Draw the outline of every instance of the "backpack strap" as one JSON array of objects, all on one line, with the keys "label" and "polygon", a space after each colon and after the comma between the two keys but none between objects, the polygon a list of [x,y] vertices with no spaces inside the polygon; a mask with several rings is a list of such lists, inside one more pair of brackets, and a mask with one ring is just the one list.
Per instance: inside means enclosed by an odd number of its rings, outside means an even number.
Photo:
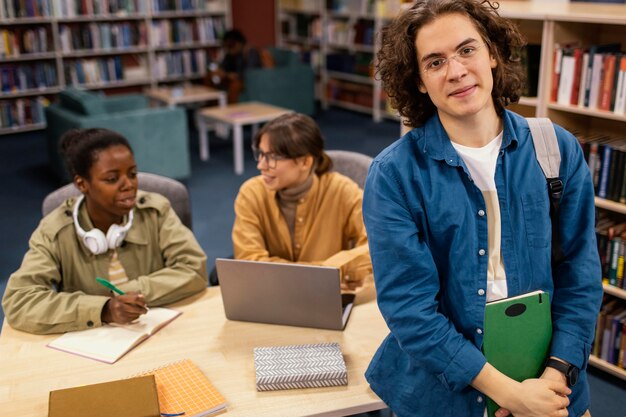
[{"label": "backpack strap", "polygon": [[563,261],[564,257],[560,242],[560,235],[558,227],[559,223],[559,208],[563,190],[563,183],[559,177],[559,172],[561,157],[555,130],[551,120],[547,118],[527,118],[532,137],[537,159],[547,181],[550,200],[550,213],[552,228],[552,264],[556,265]]}]

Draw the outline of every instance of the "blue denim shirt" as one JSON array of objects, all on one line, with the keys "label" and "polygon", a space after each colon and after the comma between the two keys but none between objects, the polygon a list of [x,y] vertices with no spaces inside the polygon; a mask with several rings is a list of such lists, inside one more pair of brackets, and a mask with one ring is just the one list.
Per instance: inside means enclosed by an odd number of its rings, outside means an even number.
[{"label": "blue denim shirt", "polygon": [[[481,350],[487,284],[488,248],[488,229],[485,202],[462,160],[454,149],[436,114],[423,127],[414,129],[379,154],[371,166],[365,187],[363,210],[373,265],[379,307],[391,332],[377,351],[366,373],[370,386],[398,416],[483,416],[486,396],[469,386],[486,362]],[[501,250],[504,262],[509,297],[542,288],[551,295],[553,332],[550,354],[572,363],[580,369],[580,378],[570,397],[569,415],[581,416],[589,406],[588,382],[585,371],[602,296],[601,271],[594,230],[594,194],[589,171],[577,140],[561,127],[555,126],[562,158],[560,176],[564,183],[560,217],[560,234],[565,260],[553,269],[551,265],[551,223],[546,179],[537,161],[527,121],[518,115],[507,110],[503,116],[504,133],[496,168],[495,179],[501,214]]]}]

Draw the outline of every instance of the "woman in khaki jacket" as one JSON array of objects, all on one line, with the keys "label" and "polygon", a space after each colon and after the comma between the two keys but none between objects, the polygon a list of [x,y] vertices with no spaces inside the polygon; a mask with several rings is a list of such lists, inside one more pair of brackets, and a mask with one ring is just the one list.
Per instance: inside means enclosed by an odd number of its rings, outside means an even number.
[{"label": "woman in khaki jacket", "polygon": [[[206,257],[190,230],[184,226],[171,208],[167,199],[159,194],[138,191],[137,168],[131,148],[126,139],[117,133],[104,129],[70,130],[61,140],[68,167],[82,196],[69,199],[43,219],[31,237],[28,250],[19,269],[11,275],[2,302],[8,323],[15,328],[34,333],[54,333],[86,329],[108,323],[128,323],[147,311],[147,307],[168,304],[203,290],[207,285]],[[125,294],[116,296],[95,280],[99,276],[115,284]]]},{"label": "woman in khaki jacket", "polygon": [[340,267],[342,274],[342,288],[351,289],[360,285],[365,277],[372,275],[366,233],[361,214],[362,191],[354,181],[336,172],[331,172],[332,162],[324,150],[324,142],[318,127],[309,116],[293,113],[280,117],[266,124],[259,132],[253,142],[254,155],[261,174],[245,182],[241,187],[235,202],[235,221],[232,234],[235,258],[259,261],[304,263]]}]

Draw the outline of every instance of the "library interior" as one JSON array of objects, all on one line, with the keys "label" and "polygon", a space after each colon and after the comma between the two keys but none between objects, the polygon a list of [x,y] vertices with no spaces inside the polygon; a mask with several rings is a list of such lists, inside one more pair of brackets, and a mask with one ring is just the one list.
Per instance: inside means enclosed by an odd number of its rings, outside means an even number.
[{"label": "library interior", "polygon": [[[309,226],[321,228],[315,237],[338,236],[318,262],[303,262],[297,279],[333,268],[339,278],[323,291],[338,293],[336,303],[320,303],[320,310],[337,309],[340,330],[309,323],[323,313],[268,304],[243,320],[230,311],[248,309],[232,282],[219,282],[220,269],[246,252],[241,246],[257,238],[269,247],[284,234],[290,244],[304,222],[299,206],[323,181],[306,181],[283,194],[276,188],[271,214],[251,212],[266,209],[254,186],[271,190],[275,185],[260,167],[274,168],[287,160],[305,161],[306,150],[289,151],[289,145],[274,139],[273,121],[318,125],[332,168],[330,174],[348,178],[358,197],[358,217],[371,162],[413,129],[395,108],[376,67],[385,29],[416,2],[409,0],[29,0],[0,0],[0,172],[4,178],[0,201],[0,294],[6,294],[0,314],[0,409],[14,416],[158,415],[293,416],[393,416],[393,410],[371,387],[365,373],[386,337],[396,337],[394,324],[381,311],[368,253],[369,277],[358,289],[348,288],[357,276],[347,269],[362,260],[368,246],[362,217],[351,236],[329,233],[348,198],[325,196],[343,204]],[[505,108],[527,118],[547,118],[576,137],[593,183],[596,239],[603,294],[585,365],[590,394],[589,413],[595,417],[626,417],[626,132],[626,0],[498,0],[496,13],[512,21],[526,40],[518,56],[525,78],[520,99]],[[123,232],[118,247],[102,232],[106,255],[82,250],[77,259],[95,259],[124,251],[146,238],[133,234],[131,225],[149,222],[145,207],[162,204],[149,193],[162,193],[172,206],[176,226],[191,233],[178,235],[179,244],[206,257],[206,266],[197,267],[207,284],[198,292],[190,281],[178,288],[183,297],[168,299],[160,287],[134,299],[144,311],[134,323],[117,326],[89,317],[89,311],[106,290],[96,284],[81,288],[63,282],[62,253],[44,249],[46,218],[64,215],[73,233],[85,219],[92,225],[89,196],[70,207],[85,188],[71,184],[77,173],[67,168],[61,148],[65,132],[94,128],[118,132],[137,164],[140,193]],[[306,297],[294,277],[256,276],[269,282],[254,297]],[[34,288],[9,297],[10,283],[28,262],[46,256],[57,262],[58,270],[33,269],[18,276]],[[142,288],[126,275],[120,282],[104,280],[123,301]],[[270,214],[283,223],[264,237],[250,232],[251,221],[271,223]],[[159,268],[177,270],[176,256],[195,263],[192,255],[165,252]],[[444,68],[464,66],[462,47],[441,60]],[[49,317],[30,316],[24,311],[40,303],[49,303]],[[296,243],[284,250],[295,260],[313,248]],[[285,260],[266,250],[240,262]],[[172,228],[169,217],[161,213],[150,218],[161,227]],[[90,155],[93,168],[101,163],[96,154],[108,152],[102,147]],[[49,322],[89,318],[79,331],[71,322]],[[83,250],[88,243],[78,230],[73,239]],[[135,252],[133,263],[156,264],[139,258],[152,252]],[[55,303],[52,298],[66,291],[78,295]],[[17,316],[33,324],[12,326],[8,321]],[[129,275],[142,275],[141,268],[126,266]],[[307,169],[310,174],[322,165],[321,159]],[[451,390],[442,375],[440,390]],[[321,199],[311,212],[325,208]],[[100,406],[106,414],[90,414]],[[345,292],[356,294],[349,304]],[[105,274],[112,273],[107,257]],[[39,279],[38,274],[60,277]],[[194,397],[190,404],[176,402]]]}]

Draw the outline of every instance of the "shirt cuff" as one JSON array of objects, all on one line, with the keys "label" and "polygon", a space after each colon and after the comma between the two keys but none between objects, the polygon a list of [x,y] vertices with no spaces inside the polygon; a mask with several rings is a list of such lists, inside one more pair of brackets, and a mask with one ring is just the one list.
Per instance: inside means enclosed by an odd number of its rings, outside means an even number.
[{"label": "shirt cuff", "polygon": [[487,362],[483,354],[474,346],[467,341],[461,348],[443,372],[438,377],[443,384],[450,390],[457,391],[464,389],[471,384]]},{"label": "shirt cuff", "polygon": [[101,317],[102,309],[110,297],[91,295],[83,295],[80,299],[78,309],[78,315],[77,320],[78,330],[82,330],[102,326]]},{"label": "shirt cuff", "polygon": [[591,350],[591,345],[581,340],[581,338],[562,331],[554,331],[552,338],[550,356],[553,356],[565,361],[575,366],[579,369],[586,369],[589,355]]}]

